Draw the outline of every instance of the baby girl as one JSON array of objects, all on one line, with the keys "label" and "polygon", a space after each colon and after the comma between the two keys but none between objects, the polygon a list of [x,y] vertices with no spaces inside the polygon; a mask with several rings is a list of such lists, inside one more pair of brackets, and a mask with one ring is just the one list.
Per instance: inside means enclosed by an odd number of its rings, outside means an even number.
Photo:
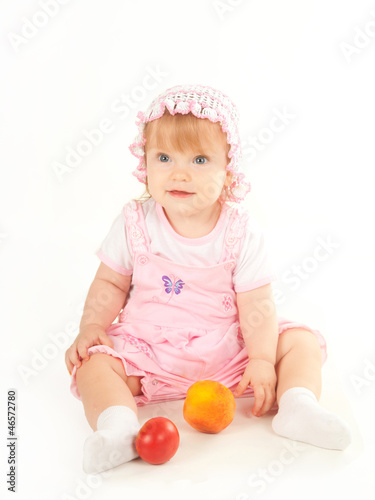
[{"label": "baby girl", "polygon": [[72,375],[71,390],[83,403],[87,419],[93,431],[84,444],[83,467],[87,473],[101,472],[136,458],[135,438],[140,427],[136,408],[141,405],[185,398],[187,390],[195,381],[207,379],[218,381],[230,389],[236,398],[254,396],[253,415],[261,417],[275,405],[278,410],[271,423],[276,434],[323,448],[344,450],[351,441],[351,430],[342,419],[319,405],[321,390],[321,368],[326,358],[326,343],[321,333],[304,324],[277,317],[271,284],[275,279],[269,262],[261,229],[240,203],[251,189],[240,169],[241,152],[237,109],[228,97],[218,90],[203,85],[183,85],[171,88],[155,98],[145,113],[139,112],[137,118],[139,135],[129,149],[139,160],[134,174],[147,188],[141,199],[128,201],[114,222],[98,253],[101,262],[87,296],[78,336],[66,353],[66,364]]}]

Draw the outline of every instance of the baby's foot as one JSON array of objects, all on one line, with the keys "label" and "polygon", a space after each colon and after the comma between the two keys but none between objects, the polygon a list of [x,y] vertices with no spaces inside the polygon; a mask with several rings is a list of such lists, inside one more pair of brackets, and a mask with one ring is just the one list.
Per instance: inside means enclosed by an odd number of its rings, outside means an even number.
[{"label": "baby's foot", "polygon": [[83,468],[86,473],[93,474],[102,472],[139,457],[135,447],[135,439],[141,426],[135,413],[130,408],[123,406],[112,406],[103,411],[100,415],[97,422],[97,430],[85,441],[83,457]]},{"label": "baby's foot", "polygon": [[272,421],[272,428],[278,434],[287,438],[311,444],[323,448],[339,450],[344,450],[351,442],[351,432],[349,427],[341,418],[321,407],[318,402],[314,394],[308,389],[301,387],[296,387],[286,391],[280,398],[279,407],[279,411]]},{"label": "baby's foot", "polygon": [[116,432],[109,430],[95,431],[85,442],[84,446],[83,463],[83,469],[88,474],[93,474],[102,472],[134,459],[139,456],[135,448],[135,437],[133,434],[125,433],[122,435]]}]

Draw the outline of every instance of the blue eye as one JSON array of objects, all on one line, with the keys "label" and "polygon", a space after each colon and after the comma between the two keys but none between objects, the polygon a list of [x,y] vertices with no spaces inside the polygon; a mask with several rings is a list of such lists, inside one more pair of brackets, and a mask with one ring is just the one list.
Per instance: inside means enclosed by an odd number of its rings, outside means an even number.
[{"label": "blue eye", "polygon": [[160,155],[159,155],[158,159],[162,162],[167,162],[169,161],[169,157],[167,155],[163,154],[162,154]]},{"label": "blue eye", "polygon": [[196,164],[204,164],[208,162],[207,158],[202,156],[198,156],[194,161],[198,163]]}]

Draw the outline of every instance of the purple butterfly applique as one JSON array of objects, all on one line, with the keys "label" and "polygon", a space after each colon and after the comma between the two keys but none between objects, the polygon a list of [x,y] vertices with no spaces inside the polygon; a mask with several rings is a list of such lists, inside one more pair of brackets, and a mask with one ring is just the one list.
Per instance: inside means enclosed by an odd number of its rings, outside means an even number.
[{"label": "purple butterfly applique", "polygon": [[172,274],[170,279],[168,276],[164,275],[162,278],[165,288],[165,292],[169,294],[170,293],[174,294],[175,293],[176,295],[180,294],[182,289],[185,284],[181,279],[177,280],[175,276],[173,275]]}]

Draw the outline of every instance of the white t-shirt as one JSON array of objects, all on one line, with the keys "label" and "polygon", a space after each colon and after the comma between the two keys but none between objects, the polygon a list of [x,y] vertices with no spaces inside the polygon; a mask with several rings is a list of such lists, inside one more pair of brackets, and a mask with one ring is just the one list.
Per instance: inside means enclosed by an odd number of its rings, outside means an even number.
[{"label": "white t-shirt", "polygon": [[[224,246],[224,239],[227,227],[233,208],[226,204],[214,229],[206,236],[199,238],[187,238],[177,234],[170,224],[161,206],[151,198],[142,204],[146,226],[150,240],[151,253],[165,259],[178,263],[197,267],[212,266],[220,262]],[[233,271],[233,282],[235,293],[251,290],[276,280],[275,274],[269,261],[265,247],[264,235],[259,225],[249,217],[245,230],[237,263]],[[133,258],[130,240],[127,235],[124,210],[122,210],[113,223],[111,229],[102,243],[97,255],[105,264],[117,272],[124,275],[131,275],[133,271]]]}]

